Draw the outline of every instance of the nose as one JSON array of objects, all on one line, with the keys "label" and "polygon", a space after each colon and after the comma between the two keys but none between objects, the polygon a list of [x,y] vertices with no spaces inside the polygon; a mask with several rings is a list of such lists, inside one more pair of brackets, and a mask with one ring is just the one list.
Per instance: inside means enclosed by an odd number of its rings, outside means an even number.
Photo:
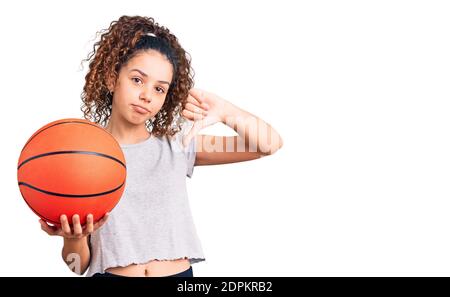
[{"label": "nose", "polygon": [[150,103],[152,100],[150,94],[150,92],[148,91],[143,91],[141,95],[140,94],[140,99],[146,101],[148,103]]}]

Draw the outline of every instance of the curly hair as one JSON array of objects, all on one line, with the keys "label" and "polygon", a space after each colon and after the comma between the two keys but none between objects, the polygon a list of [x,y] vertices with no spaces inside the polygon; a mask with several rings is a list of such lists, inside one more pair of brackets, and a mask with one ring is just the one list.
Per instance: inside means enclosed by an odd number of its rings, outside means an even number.
[{"label": "curly hair", "polygon": [[[173,77],[163,105],[155,117],[154,121],[148,120],[145,124],[148,131],[157,136],[167,135],[172,136],[181,130],[183,119],[181,112],[185,106],[189,91],[194,83],[194,72],[191,66],[191,56],[182,48],[177,39],[167,28],[156,23],[153,18],[137,16],[121,16],[118,20],[111,23],[109,28],[97,32],[96,37],[101,34],[100,40],[95,43],[92,52],[82,62],[89,62],[89,70],[85,78],[85,84],[81,96],[82,102],[81,109],[85,119],[95,122],[105,127],[110,119],[112,108],[112,95],[108,88],[118,77],[121,67],[140,52],[151,49],[156,50],[168,59],[173,68]],[[156,37],[148,36],[152,32]]]}]

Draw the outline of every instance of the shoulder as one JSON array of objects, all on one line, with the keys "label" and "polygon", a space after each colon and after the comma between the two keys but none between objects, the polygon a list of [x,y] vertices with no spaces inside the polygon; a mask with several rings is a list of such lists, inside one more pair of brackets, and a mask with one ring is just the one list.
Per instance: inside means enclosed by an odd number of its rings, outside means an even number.
[{"label": "shoulder", "polygon": [[167,139],[172,143],[176,145],[178,149],[182,150],[183,152],[187,152],[189,151],[191,146],[194,145],[192,140],[189,146],[185,147],[183,145],[183,137],[187,135],[191,129],[194,123],[194,122],[188,120],[184,118],[182,118],[180,128],[182,129],[172,136],[167,136]]}]

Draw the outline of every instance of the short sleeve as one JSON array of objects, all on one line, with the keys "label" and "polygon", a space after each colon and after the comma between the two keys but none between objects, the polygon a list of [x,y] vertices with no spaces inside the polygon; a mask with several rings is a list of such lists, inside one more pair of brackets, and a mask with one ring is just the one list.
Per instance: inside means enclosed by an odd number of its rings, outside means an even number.
[{"label": "short sleeve", "polygon": [[186,174],[187,177],[191,178],[193,173],[196,156],[196,136],[191,139],[189,144],[185,147],[184,147],[182,143],[183,137],[187,135],[193,126],[194,122],[190,121],[186,119],[183,119],[182,122],[181,127],[181,131],[178,132],[175,138],[176,138],[176,142],[179,144],[186,159],[186,163],[187,167]]},{"label": "short sleeve", "polygon": [[186,175],[190,178],[191,178],[193,173],[196,156],[196,137],[193,137],[187,147],[186,153],[187,165],[187,173]]}]

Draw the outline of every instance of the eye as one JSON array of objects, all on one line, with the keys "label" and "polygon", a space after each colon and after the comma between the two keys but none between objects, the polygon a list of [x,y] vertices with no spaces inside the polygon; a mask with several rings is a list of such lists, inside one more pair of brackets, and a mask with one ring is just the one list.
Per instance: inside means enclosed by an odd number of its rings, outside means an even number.
[{"label": "eye", "polygon": [[135,81],[135,79],[139,80],[141,82],[143,81],[141,79],[137,77],[133,77],[132,80]]},{"label": "eye", "polygon": [[162,88],[159,87],[155,89],[159,90],[158,89],[162,91],[160,93],[162,94],[166,91]]}]

